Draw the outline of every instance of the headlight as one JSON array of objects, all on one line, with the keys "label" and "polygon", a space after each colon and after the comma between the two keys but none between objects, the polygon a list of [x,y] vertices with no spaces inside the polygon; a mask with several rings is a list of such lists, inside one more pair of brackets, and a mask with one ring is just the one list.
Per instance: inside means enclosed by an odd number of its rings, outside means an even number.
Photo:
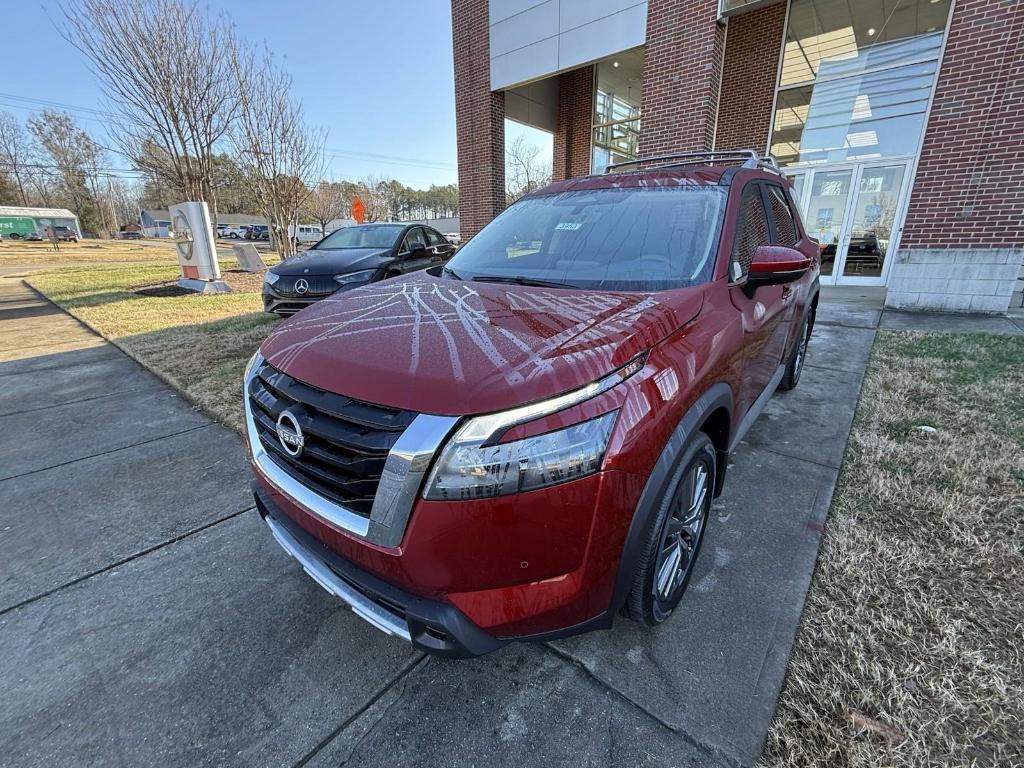
[{"label": "headlight", "polygon": [[273,285],[277,283],[280,279],[280,275],[269,270],[267,270],[264,278],[264,282],[269,285]]},{"label": "headlight", "polygon": [[427,484],[424,498],[432,500],[453,500],[492,497],[540,488],[593,474],[600,469],[617,411],[555,431],[506,443],[496,443],[509,428],[569,408],[612,388],[640,370],[645,362],[643,355],[603,378],[586,386],[555,398],[499,413],[471,418],[459,429],[444,447]]},{"label": "headlight", "polygon": [[343,285],[357,283],[367,282],[371,280],[376,273],[375,269],[366,270],[343,274],[335,275],[334,280]]},{"label": "headlight", "polygon": [[432,500],[459,500],[484,498],[533,490],[587,476],[600,469],[617,411],[611,411],[597,418],[556,431],[507,443],[486,446],[478,442],[465,442],[461,430],[445,448],[429,483],[425,498]]}]

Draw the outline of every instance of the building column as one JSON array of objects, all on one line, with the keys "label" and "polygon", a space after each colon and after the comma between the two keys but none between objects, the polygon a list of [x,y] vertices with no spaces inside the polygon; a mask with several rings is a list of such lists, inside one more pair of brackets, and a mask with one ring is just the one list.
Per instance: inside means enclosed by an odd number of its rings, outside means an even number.
[{"label": "building column", "polygon": [[956,0],[947,42],[900,243],[891,272],[887,302],[889,306],[1003,312],[1011,302],[1024,256],[1024,133],[1024,89],[1019,78],[1024,68],[1024,4],[1010,0]]},{"label": "building column", "polygon": [[588,66],[559,75],[557,126],[553,140],[552,181],[558,181],[590,174],[591,161],[591,131],[594,107],[595,82],[594,66]]},{"label": "building column", "polygon": [[490,82],[488,0],[452,0],[453,53],[456,90],[455,97],[459,192],[460,234],[464,241],[474,235],[505,207],[505,96],[503,92],[491,92]]},{"label": "building column", "polygon": [[640,156],[646,156],[676,152],[708,150],[713,148],[721,78],[725,31],[717,22],[718,0],[649,0],[648,5],[641,119]]},{"label": "building column", "polygon": [[753,149],[760,154],[765,153],[769,143],[778,67],[785,27],[787,3],[782,2],[734,16],[728,20],[714,149],[720,150]]}]

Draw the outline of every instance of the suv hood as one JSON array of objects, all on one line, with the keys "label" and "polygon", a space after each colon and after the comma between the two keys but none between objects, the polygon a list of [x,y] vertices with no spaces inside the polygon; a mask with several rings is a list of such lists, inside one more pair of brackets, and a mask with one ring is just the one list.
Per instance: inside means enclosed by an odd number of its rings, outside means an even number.
[{"label": "suv hood", "polygon": [[653,294],[601,292],[453,281],[419,273],[413,277],[383,281],[323,300],[285,321],[265,342],[260,351],[272,366],[311,386],[379,405],[441,415],[467,415],[499,411],[566,392],[596,380],[645,351],[696,316],[703,304],[703,286]]}]

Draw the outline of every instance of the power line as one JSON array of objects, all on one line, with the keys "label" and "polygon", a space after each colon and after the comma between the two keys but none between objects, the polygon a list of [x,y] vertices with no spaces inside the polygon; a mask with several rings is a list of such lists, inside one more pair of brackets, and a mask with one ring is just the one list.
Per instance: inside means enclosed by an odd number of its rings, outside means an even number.
[{"label": "power line", "polygon": [[[36,111],[47,108],[59,109],[70,113],[83,120],[108,125],[110,120],[118,117],[115,113],[53,100],[18,95],[0,91],[0,106],[29,111]],[[457,169],[456,163],[444,161],[368,152],[362,150],[328,147],[324,147],[325,158],[332,160],[350,160],[432,170],[446,170],[453,171]],[[107,151],[123,155],[120,151],[101,145]],[[12,100],[24,103],[9,103]]]},{"label": "power line", "polygon": [[58,101],[22,96],[15,94],[0,92],[0,98],[13,100],[48,107],[58,108],[68,111],[90,113],[105,117],[114,117],[115,115],[107,111],[60,102]]}]

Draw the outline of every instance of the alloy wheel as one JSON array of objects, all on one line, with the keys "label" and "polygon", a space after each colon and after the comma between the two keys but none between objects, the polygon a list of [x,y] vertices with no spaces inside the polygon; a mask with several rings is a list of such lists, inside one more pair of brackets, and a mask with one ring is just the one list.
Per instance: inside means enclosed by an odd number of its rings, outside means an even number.
[{"label": "alloy wheel", "polygon": [[809,319],[804,323],[801,337],[794,362],[794,376],[793,374],[794,383],[799,379],[805,358],[810,336],[811,327]]},{"label": "alloy wheel", "polygon": [[670,608],[684,586],[695,559],[699,542],[704,530],[709,502],[711,474],[709,466],[703,461],[698,461],[690,469],[677,490],[673,503],[673,509],[665,524],[656,567],[653,588],[655,599]]}]

